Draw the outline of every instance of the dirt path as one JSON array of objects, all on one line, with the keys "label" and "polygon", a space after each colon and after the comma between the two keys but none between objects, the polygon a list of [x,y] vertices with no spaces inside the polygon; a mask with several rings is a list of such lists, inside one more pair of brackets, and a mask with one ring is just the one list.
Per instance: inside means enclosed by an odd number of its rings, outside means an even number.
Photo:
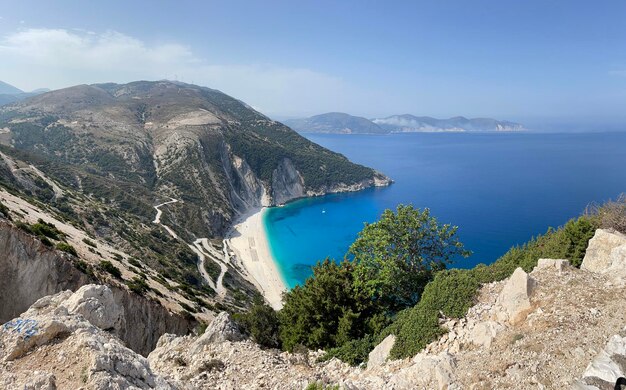
[{"label": "dirt path", "polygon": [[[215,290],[220,298],[225,298],[227,291],[223,284],[223,278],[228,269],[226,265],[229,261],[226,257],[226,263],[216,260],[221,258],[222,254],[215,250],[209,243],[207,238],[200,238],[187,246],[198,256],[197,268],[202,277],[213,290]],[[157,212],[153,223],[160,225],[175,239],[179,239],[179,236],[168,226],[160,222],[163,212],[160,207],[178,202],[180,201],[171,197],[171,200],[155,206],[154,207]],[[205,263],[208,258],[215,259],[216,263],[220,266],[221,271],[215,283],[206,270]],[[227,256],[227,250],[225,247],[224,251]]]}]

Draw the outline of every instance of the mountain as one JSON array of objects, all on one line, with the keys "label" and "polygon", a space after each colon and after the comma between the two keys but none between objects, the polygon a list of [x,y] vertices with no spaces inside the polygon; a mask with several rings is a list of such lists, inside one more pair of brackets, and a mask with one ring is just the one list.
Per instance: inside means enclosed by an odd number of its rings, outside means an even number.
[{"label": "mountain", "polygon": [[[240,101],[216,90],[187,84],[165,81],[154,82],[140,81],[127,84],[81,85],[38,95],[0,108],[0,197],[14,205],[12,211],[30,233],[48,229],[38,221],[39,216],[56,226],[64,226],[63,234],[80,255],[82,269],[106,270],[116,276],[120,268],[124,282],[142,291],[142,280],[167,287],[152,298],[165,299],[171,291],[181,295],[186,313],[203,313],[215,304],[243,308],[256,294],[254,283],[240,264],[230,260],[229,250],[223,238],[239,217],[262,206],[279,205],[296,198],[389,184],[389,179],[369,168],[352,163],[346,158],[309,141],[289,128],[264,116]],[[100,248],[113,248],[107,253]]]},{"label": "mountain", "polygon": [[474,118],[470,119],[460,116],[447,119],[440,119],[424,116],[419,117],[407,114],[403,115],[395,115],[384,118],[378,118],[371,120],[388,132],[417,132],[480,131],[496,131],[500,132],[509,131],[521,131],[525,128],[520,124],[507,121],[501,121],[489,118]]},{"label": "mountain", "polygon": [[332,112],[318,115],[307,118],[285,120],[284,123],[300,133],[330,133],[353,134],[383,134],[388,132],[366,118],[354,116],[344,113]]},{"label": "mountain", "polygon": [[25,92],[9,84],[2,81],[0,81],[0,94],[12,94],[12,95],[25,93]]},{"label": "mountain", "polygon": [[0,81],[0,106],[20,101],[39,94],[50,91],[50,90],[46,88],[42,88],[34,90],[30,92],[25,92],[11,85],[4,82]]}]

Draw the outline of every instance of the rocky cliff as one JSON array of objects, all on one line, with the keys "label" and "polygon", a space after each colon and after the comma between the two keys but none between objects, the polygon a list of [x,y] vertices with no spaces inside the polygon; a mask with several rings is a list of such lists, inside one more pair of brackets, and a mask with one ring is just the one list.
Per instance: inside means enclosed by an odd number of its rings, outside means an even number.
[{"label": "rocky cliff", "polygon": [[626,260],[622,255],[626,242],[618,233],[599,230],[591,244],[584,261],[584,269],[575,269],[564,259],[540,259],[536,268],[528,274],[519,268],[509,279],[482,286],[478,301],[463,319],[441,319],[448,332],[411,359],[388,361],[388,354],[395,340],[390,336],[370,354],[369,365],[357,368],[348,366],[335,359],[324,363],[316,362],[321,353],[294,354],[261,348],[241,335],[226,313],[220,314],[201,336],[164,335],[146,359],[126,348],[114,335],[125,314],[113,298],[114,294],[105,287],[92,285],[83,287],[77,293],[64,292],[39,300],[25,313],[0,328],[0,382],[6,388],[85,388],[107,389],[114,382],[118,388],[198,389],[211,388],[230,389],[241,388],[302,389],[312,383],[338,386],[343,389],[552,389],[573,387],[579,389],[612,389],[617,378],[625,375],[624,310],[626,306],[626,278],[605,272],[586,270],[607,262],[606,255],[614,266]]}]

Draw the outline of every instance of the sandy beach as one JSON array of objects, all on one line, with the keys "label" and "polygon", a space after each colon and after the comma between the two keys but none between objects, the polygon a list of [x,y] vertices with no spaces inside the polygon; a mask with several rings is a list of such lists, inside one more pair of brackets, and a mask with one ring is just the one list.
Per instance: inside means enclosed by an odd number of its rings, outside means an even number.
[{"label": "sandy beach", "polygon": [[282,307],[282,301],[281,296],[283,291],[286,291],[286,287],[270,252],[269,243],[266,236],[262,218],[265,208],[253,210],[241,217],[228,234],[227,241],[229,246],[235,254],[237,260],[248,273],[253,283],[255,283],[272,307],[278,310]]}]

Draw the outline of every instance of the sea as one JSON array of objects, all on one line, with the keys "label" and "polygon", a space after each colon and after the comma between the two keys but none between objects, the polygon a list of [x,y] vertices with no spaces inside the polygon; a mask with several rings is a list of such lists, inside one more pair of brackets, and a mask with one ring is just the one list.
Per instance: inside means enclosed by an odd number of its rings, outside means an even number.
[{"label": "sea", "polygon": [[379,170],[395,181],[388,187],[296,200],[284,206],[267,209],[263,216],[264,224],[271,252],[286,284],[291,288],[302,283],[311,273],[311,266],[326,258],[341,260],[365,223],[375,222],[385,209],[394,209],[400,204],[410,204],[418,208],[428,208],[438,221],[458,226],[458,237],[473,254],[468,258],[457,258],[451,267],[470,268],[480,263],[490,264],[513,246],[522,244],[551,227],[557,227],[582,214],[588,205],[616,198],[626,191],[626,133],[616,132],[596,133],[416,133],[381,135],[306,135],[310,140],[347,157],[352,161]]}]

